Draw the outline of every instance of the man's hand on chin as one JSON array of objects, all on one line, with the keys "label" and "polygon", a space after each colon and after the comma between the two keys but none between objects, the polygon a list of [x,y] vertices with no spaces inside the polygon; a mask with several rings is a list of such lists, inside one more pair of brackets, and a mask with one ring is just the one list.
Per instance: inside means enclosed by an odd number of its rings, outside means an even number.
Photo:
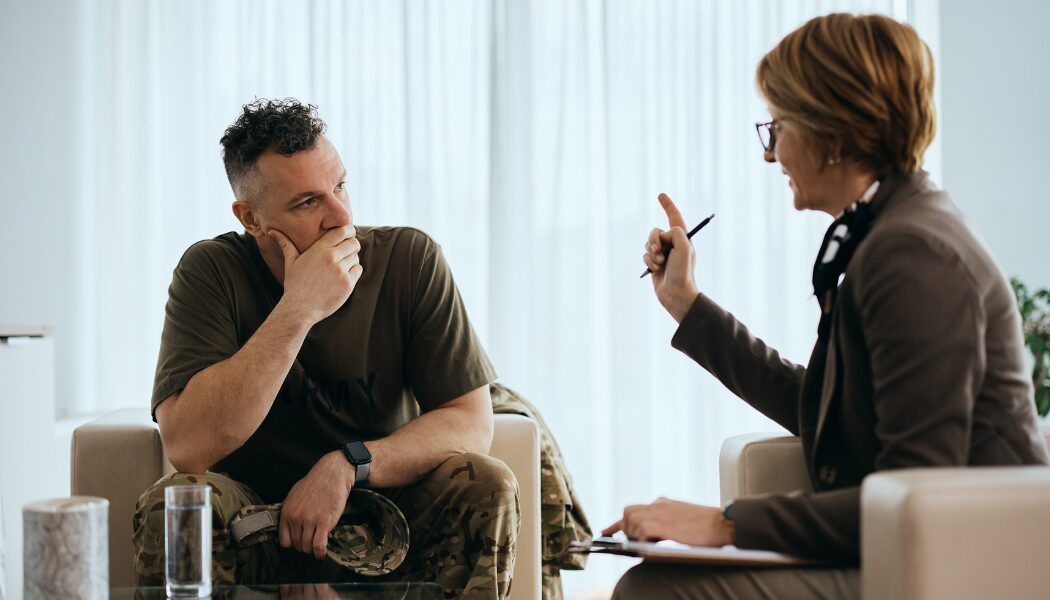
[{"label": "man's hand on chin", "polygon": [[334,451],[323,456],[314,466],[307,475],[293,486],[283,504],[279,526],[279,542],[282,547],[291,547],[302,552],[312,554],[320,560],[326,556],[327,535],[335,526],[344,509],[349,494],[353,486],[354,468],[340,451]]}]

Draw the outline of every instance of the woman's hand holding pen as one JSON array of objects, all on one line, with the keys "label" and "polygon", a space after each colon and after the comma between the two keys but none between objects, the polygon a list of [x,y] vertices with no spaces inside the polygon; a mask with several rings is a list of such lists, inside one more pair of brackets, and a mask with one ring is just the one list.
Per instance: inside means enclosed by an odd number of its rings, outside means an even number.
[{"label": "woman's hand holding pen", "polygon": [[[699,293],[694,279],[695,253],[685,231],[686,225],[682,214],[670,198],[665,194],[659,194],[659,201],[668,218],[670,230],[653,229],[646,244],[646,251],[643,255],[643,262],[652,272],[653,287],[659,301],[677,322],[681,322]],[[670,250],[666,258],[663,253]]]}]

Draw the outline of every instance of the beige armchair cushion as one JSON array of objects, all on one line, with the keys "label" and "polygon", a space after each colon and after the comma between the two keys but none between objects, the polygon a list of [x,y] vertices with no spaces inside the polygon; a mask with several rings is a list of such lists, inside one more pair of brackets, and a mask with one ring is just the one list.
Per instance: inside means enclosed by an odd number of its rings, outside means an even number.
[{"label": "beige armchair cushion", "polygon": [[[863,599],[936,600],[1020,599],[1050,597],[1050,583],[1046,576],[1045,552],[1050,546],[1050,468],[1046,467],[914,468],[868,475],[862,486],[861,561],[862,595]],[[721,496],[723,503],[742,496],[812,490],[798,438],[776,434],[749,434],[726,439],[720,454]],[[1044,436],[1050,448],[1050,429],[1043,428]]]},{"label": "beige armchair cushion", "polygon": [[[156,424],[152,422],[148,410],[126,409],[107,414],[76,429],[72,436],[71,489],[73,495],[88,495],[106,498],[110,501],[109,528],[110,587],[133,586],[135,580],[132,563],[131,521],[137,499],[141,492],[165,474],[173,471],[165,456]],[[517,415],[495,415],[495,434],[490,454],[506,463],[518,480],[521,521],[511,600],[534,600],[540,598],[541,580],[539,458],[539,431],[533,420]]]},{"label": "beige armchair cushion", "polygon": [[719,469],[721,501],[723,505],[736,498],[795,490],[813,491],[806,469],[800,441],[796,437],[770,433],[755,433],[735,436],[726,439],[721,448]]}]

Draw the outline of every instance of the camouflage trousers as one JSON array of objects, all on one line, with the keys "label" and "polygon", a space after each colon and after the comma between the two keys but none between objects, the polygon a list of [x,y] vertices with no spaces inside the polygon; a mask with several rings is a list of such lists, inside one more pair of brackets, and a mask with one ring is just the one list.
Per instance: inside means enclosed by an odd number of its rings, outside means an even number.
[{"label": "camouflage trousers", "polygon": [[212,488],[212,578],[214,584],[417,581],[436,582],[443,588],[445,598],[478,599],[505,599],[510,589],[520,517],[516,479],[508,467],[499,460],[481,454],[461,454],[447,460],[419,482],[402,488],[376,490],[396,503],[408,521],[411,540],[407,558],[395,572],[381,577],[363,577],[327,559],[319,560],[310,555],[283,548],[273,540],[241,548],[232,543],[227,525],[243,506],[264,503],[251,489],[222,474],[195,475],[176,473],[162,478],[140,496],[133,519],[134,565],[140,584],[163,585],[164,573],[164,487],[174,485],[203,482]]}]

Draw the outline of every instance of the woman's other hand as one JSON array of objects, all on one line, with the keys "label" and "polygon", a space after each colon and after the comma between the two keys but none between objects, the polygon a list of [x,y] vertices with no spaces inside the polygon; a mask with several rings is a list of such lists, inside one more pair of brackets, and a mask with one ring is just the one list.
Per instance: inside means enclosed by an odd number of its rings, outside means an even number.
[{"label": "woman's other hand", "polygon": [[[681,322],[699,292],[694,279],[695,253],[686,233],[686,224],[682,215],[671,199],[665,194],[661,193],[658,198],[668,218],[670,230],[653,229],[646,243],[643,261],[652,272],[653,287],[659,301],[677,322]],[[669,249],[669,253],[666,258],[663,253]]]},{"label": "woman's other hand", "polygon": [[730,527],[723,521],[721,511],[716,508],[661,498],[651,504],[645,505],[633,505],[625,508],[622,519],[602,531],[603,536],[612,535],[622,530],[628,538],[643,541],[653,541],[670,540],[689,545],[698,546],[719,547],[733,543]]}]

